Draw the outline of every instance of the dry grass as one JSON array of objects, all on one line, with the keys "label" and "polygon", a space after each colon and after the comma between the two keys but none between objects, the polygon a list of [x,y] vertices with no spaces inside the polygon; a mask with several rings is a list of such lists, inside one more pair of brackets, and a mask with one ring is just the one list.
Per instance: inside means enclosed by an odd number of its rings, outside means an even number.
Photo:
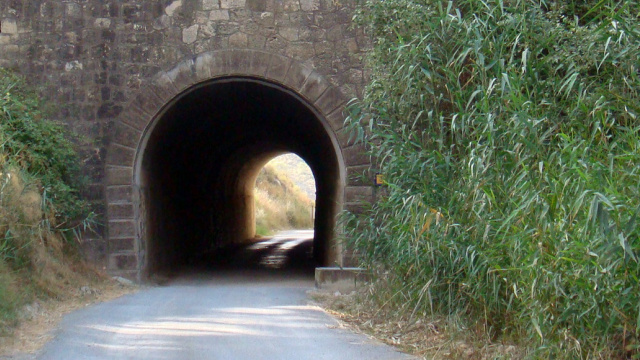
[{"label": "dry grass", "polygon": [[26,180],[22,172],[5,164],[0,164],[5,170],[0,176],[0,356],[19,351],[31,351],[37,348],[48,339],[47,333],[65,313],[87,304],[109,299],[131,290],[116,284],[107,276],[83,262],[74,243],[63,238],[61,233],[56,230],[55,216],[43,211],[43,197],[39,186]]},{"label": "dry grass", "polygon": [[525,356],[520,348],[510,344],[494,344],[480,330],[464,328],[457,320],[444,318],[415,316],[411,318],[377,304],[370,300],[370,292],[376,291],[374,285],[367,285],[349,294],[343,294],[339,292],[317,290],[310,293],[310,297],[321,306],[330,314],[341,321],[348,327],[356,332],[365,334],[413,355],[426,359],[468,359],[477,360],[500,359],[521,359]]},{"label": "dry grass", "polygon": [[78,287],[61,300],[50,298],[46,300],[38,300],[23,307],[20,312],[21,321],[19,325],[13,329],[9,335],[0,337],[0,357],[10,357],[27,354],[33,354],[53,338],[53,331],[65,315],[73,311],[93,304],[110,300],[135,291],[137,287],[122,285],[102,275],[99,280],[92,283],[92,286],[84,286]]},{"label": "dry grass", "polygon": [[268,235],[278,230],[295,229],[307,229],[313,227],[311,211],[313,203],[302,190],[299,189],[288,176],[282,173],[273,166],[267,164],[258,177],[255,188],[256,222],[256,227],[259,235]]}]

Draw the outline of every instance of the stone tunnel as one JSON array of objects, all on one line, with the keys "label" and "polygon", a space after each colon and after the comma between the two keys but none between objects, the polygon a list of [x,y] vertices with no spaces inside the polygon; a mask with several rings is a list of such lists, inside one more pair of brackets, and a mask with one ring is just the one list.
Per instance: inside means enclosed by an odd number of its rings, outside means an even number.
[{"label": "stone tunnel", "polygon": [[317,202],[313,259],[316,266],[349,265],[352,256],[336,240],[339,233],[336,217],[342,209],[357,211],[372,198],[370,161],[361,146],[352,144],[344,128],[344,109],[350,99],[361,96],[366,78],[363,60],[369,41],[363,31],[351,23],[356,0],[174,0],[170,1],[74,0],[0,1],[0,65],[25,75],[47,102],[57,105],[52,117],[91,141],[82,149],[84,170],[91,182],[83,195],[95,204],[102,226],[83,235],[82,244],[87,259],[111,273],[141,280],[153,272],[179,268],[207,251],[229,244],[241,243],[255,236],[253,189],[256,176],[264,164],[281,153],[296,153],[310,166],[316,180]]},{"label": "stone tunnel", "polygon": [[173,268],[193,260],[189,258],[230,243],[241,243],[255,237],[254,188],[256,177],[264,165],[275,156],[288,152],[296,153],[306,161],[317,179],[317,214],[315,228],[314,258],[317,265],[326,265],[335,255],[329,255],[329,242],[334,226],[333,221],[341,195],[343,166],[330,135],[315,111],[298,96],[276,85],[251,79],[236,77],[206,83],[189,90],[171,104],[157,120],[142,151],[140,169],[140,189],[143,194],[146,222],[147,272],[161,271],[163,266]]}]

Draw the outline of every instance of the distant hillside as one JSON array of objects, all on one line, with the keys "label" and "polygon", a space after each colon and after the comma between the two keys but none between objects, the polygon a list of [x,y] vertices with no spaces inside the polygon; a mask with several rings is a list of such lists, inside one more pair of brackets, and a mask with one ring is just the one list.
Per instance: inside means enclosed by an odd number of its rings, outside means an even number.
[{"label": "distant hillside", "polygon": [[255,194],[256,216],[256,230],[258,235],[269,235],[279,230],[296,229],[308,229],[313,228],[311,213],[314,202],[310,200],[306,192],[302,191],[289,177],[284,174],[272,164],[268,164],[261,172],[256,181]]},{"label": "distant hillside", "polygon": [[311,200],[315,201],[315,180],[310,168],[300,157],[294,154],[286,154],[275,158],[268,163],[272,166],[281,174],[285,174],[303,191],[304,191]]}]

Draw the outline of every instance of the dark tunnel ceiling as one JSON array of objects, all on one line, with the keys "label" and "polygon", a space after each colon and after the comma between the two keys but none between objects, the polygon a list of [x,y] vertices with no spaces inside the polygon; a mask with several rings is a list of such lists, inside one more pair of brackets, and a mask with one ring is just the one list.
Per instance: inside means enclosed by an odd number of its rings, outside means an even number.
[{"label": "dark tunnel ceiling", "polygon": [[[217,176],[211,173],[212,168],[228,160],[229,156],[252,157],[259,153],[269,150],[277,150],[296,153],[308,163],[315,175],[330,171],[336,167],[333,146],[324,128],[313,113],[301,102],[296,100],[291,94],[261,83],[241,81],[231,81],[202,87],[184,96],[164,114],[163,118],[153,131],[150,144],[155,144],[155,149],[148,149],[155,154],[150,156],[156,159],[173,159],[173,164],[179,167],[177,171],[183,173],[182,179],[186,180],[187,174],[196,175],[206,182],[208,176]],[[167,163],[153,162],[166,170]]]},{"label": "dark tunnel ceiling", "polygon": [[270,158],[286,152],[297,153],[310,167],[315,177],[317,194],[314,249],[315,262],[319,265],[329,262],[329,243],[334,225],[335,208],[340,185],[338,161],[331,138],[318,118],[300,99],[288,92],[273,86],[247,79],[235,79],[231,81],[217,81],[192,89],[172,104],[161,117],[149,137],[142,161],[142,189],[146,192],[146,226],[148,271],[187,262],[191,257],[222,245],[240,242],[255,234],[248,234],[254,225],[249,225],[253,219],[253,178]]}]

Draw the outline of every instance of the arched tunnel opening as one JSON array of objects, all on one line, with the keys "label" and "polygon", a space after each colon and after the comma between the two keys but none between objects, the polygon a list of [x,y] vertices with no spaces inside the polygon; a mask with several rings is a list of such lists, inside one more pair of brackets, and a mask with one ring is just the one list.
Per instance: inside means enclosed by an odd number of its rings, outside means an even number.
[{"label": "arched tunnel opening", "polygon": [[313,221],[315,217],[315,206],[316,192],[315,179],[311,170],[304,160],[292,153],[286,153],[277,156],[270,160],[260,171],[256,180],[254,191],[256,239],[268,238],[284,231],[313,229]]},{"label": "arched tunnel opening", "polygon": [[197,263],[215,266],[217,261],[233,262],[224,251],[230,247],[251,242],[256,236],[254,198],[254,185],[259,172],[268,161],[282,153],[296,153],[311,167],[316,183],[316,207],[314,225],[313,250],[310,267],[324,266],[336,260],[337,252],[332,242],[336,214],[342,197],[341,167],[335,141],[320,115],[298,95],[277,85],[252,79],[230,78],[199,85],[186,91],[172,102],[155,121],[142,147],[139,163],[138,180],[141,199],[141,246],[144,250],[143,276],[159,273],[173,273]]}]

